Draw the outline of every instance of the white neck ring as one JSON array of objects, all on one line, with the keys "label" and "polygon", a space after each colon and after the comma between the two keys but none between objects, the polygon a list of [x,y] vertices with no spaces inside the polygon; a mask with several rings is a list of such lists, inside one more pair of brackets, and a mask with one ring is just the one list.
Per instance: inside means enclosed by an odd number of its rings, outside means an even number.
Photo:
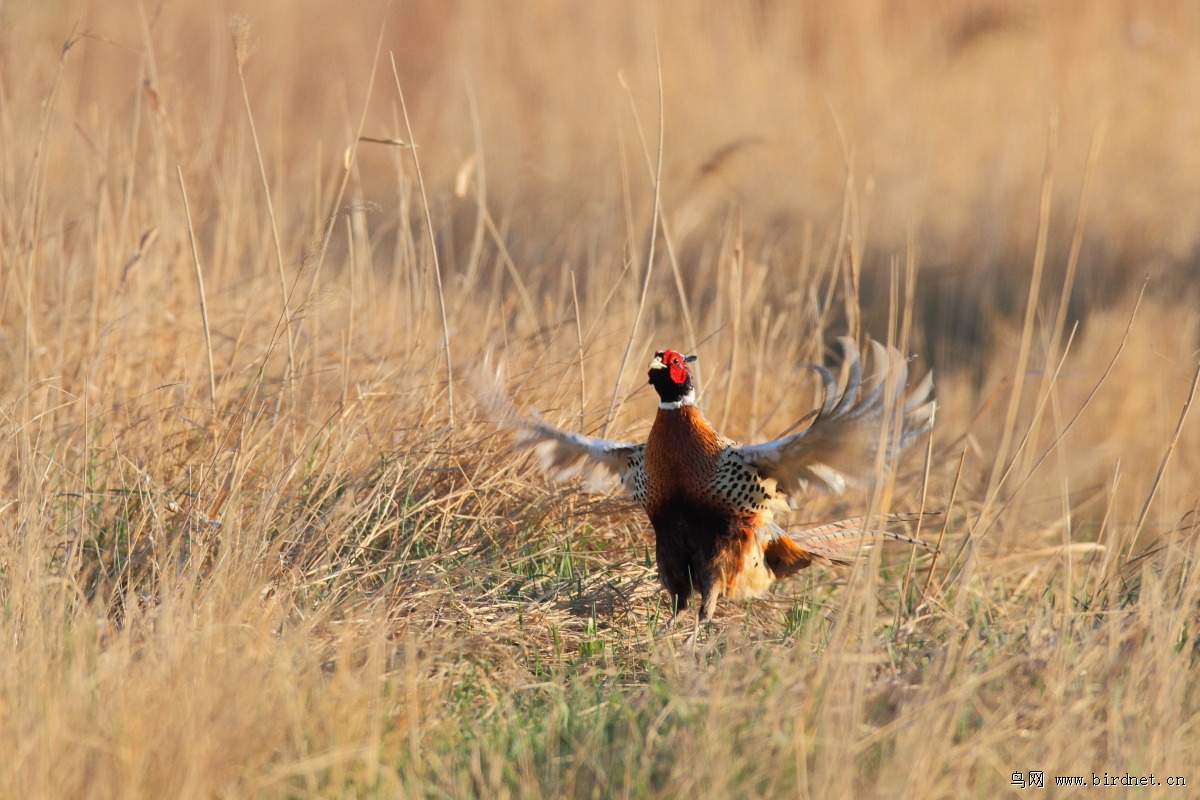
[{"label": "white neck ring", "polygon": [[695,395],[692,391],[679,398],[680,400],[673,402],[667,402],[659,401],[658,408],[665,410],[677,410],[685,406],[695,406]]}]

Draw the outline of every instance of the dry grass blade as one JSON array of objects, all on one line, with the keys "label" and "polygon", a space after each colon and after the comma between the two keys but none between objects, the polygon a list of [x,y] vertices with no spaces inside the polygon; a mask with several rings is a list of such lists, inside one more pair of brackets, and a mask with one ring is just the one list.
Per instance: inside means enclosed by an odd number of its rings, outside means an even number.
[{"label": "dry grass blade", "polygon": [[185,215],[187,222],[189,241],[197,284],[199,307],[203,325],[206,353],[208,365],[209,389],[209,395],[211,410],[215,415],[216,409],[216,384],[211,335],[203,277],[200,259],[196,243],[190,208],[188,202],[182,171],[180,168],[178,174],[180,190],[184,206]]},{"label": "dry grass blade", "polygon": [[1189,390],[1180,412],[1174,431],[1156,472],[1149,492],[1133,527],[1134,536],[1141,532],[1155,496],[1161,484],[1163,477],[1179,439],[1198,386],[1200,382],[1200,363],[1198,363],[1192,378]]},{"label": "dry grass blade", "polygon": [[[448,424],[453,427],[455,420],[453,375],[453,368],[450,344],[450,331],[447,315],[441,268],[428,198],[415,145],[408,148],[411,152],[418,185],[422,199],[422,205],[430,250],[430,258],[435,279],[443,339],[443,353],[445,362]],[[389,54],[394,78],[409,141],[414,142],[412,128],[402,90],[394,54]]]},{"label": "dry grass blade", "polygon": [[[651,216],[650,234],[648,238],[646,264],[644,276],[637,306],[623,352],[602,434],[606,435],[613,420],[620,408],[618,397],[621,384],[620,379],[624,375],[631,351],[637,338],[638,328],[644,312],[655,261],[655,247],[660,223],[661,203],[661,179],[664,150],[664,129],[665,125],[661,68],[660,63],[658,72],[659,104],[658,152],[656,160],[654,184],[654,198]],[[626,92],[630,94],[627,85]]]},{"label": "dry grass blade", "polygon": [[295,350],[289,289],[284,271],[283,252],[270,186],[245,78],[244,67],[254,48],[250,38],[250,20],[243,15],[235,15],[230,23],[234,41],[235,61],[247,120],[254,148],[263,194],[263,199],[273,243],[282,307],[280,326],[288,347],[288,358],[285,382],[290,382],[295,369]]}]

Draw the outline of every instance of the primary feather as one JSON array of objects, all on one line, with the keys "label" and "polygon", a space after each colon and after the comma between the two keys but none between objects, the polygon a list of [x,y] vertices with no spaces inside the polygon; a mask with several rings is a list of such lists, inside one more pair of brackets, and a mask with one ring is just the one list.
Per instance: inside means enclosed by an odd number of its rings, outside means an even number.
[{"label": "primary feather", "polygon": [[599,478],[596,472],[614,474],[628,491],[632,491],[633,470],[640,465],[645,445],[594,437],[563,431],[535,418],[520,421],[521,431],[516,444],[521,447],[533,447],[540,464],[552,478],[563,480],[581,475],[595,483]]},{"label": "primary feather", "polygon": [[872,343],[875,373],[864,388],[858,350],[851,339],[840,339],[845,354],[848,374],[845,389],[838,395],[836,378],[825,366],[814,365],[824,384],[824,400],[809,426],[794,434],[763,443],[738,448],[743,460],[757,468],[764,477],[774,478],[780,491],[791,496],[808,487],[839,494],[848,487],[861,486],[873,474],[880,448],[887,460],[930,425],[935,405],[928,398],[932,388],[932,372],[906,397],[897,420],[891,418],[907,381],[907,363],[895,349],[888,350],[877,342]]}]

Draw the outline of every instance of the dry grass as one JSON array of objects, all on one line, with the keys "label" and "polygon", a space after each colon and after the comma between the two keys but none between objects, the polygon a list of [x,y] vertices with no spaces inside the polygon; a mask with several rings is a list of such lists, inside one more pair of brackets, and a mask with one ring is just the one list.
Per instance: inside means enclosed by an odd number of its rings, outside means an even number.
[{"label": "dry grass", "polygon": [[[792,796],[993,797],[1011,791],[1011,773],[1155,775],[1144,796],[1187,796],[1167,776],[1200,785],[1197,544],[1200,423],[1188,409],[1200,335],[1194,287],[1200,204],[1200,16],[1189,3],[889,3],[595,4],[342,4],[275,0],[215,12],[209,3],[0,4],[0,456],[0,797]],[[901,340],[937,368],[940,405],[927,483],[929,506],[950,508],[939,562],[885,551],[853,570],[814,570],[753,605],[723,604],[718,627],[693,650],[655,633],[663,617],[644,518],[624,500],[548,484],[471,403],[472,379],[502,361],[515,398],[574,428],[642,435],[653,406],[640,369],[656,343],[697,350],[708,413],[738,438],[776,435],[810,408],[815,386],[802,367],[847,328]],[[907,456],[877,501],[896,511],[916,508],[924,479],[920,452]],[[664,96],[661,235],[646,279],[658,153],[657,33]],[[795,522],[856,514],[872,500],[813,498]],[[396,84],[404,89],[425,192],[409,147],[354,139],[410,140]]]}]

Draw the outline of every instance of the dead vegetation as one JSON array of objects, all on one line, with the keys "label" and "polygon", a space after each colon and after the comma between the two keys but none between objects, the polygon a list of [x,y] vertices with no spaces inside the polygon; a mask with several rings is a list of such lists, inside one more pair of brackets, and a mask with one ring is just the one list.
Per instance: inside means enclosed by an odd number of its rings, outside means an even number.
[{"label": "dead vegetation", "polygon": [[[1199,783],[1196,544],[1200,430],[1191,405],[1196,387],[1197,103],[1200,19],[1187,4],[918,3],[914,6],[742,3],[730,7],[527,3],[503,13],[485,3],[342,7],[310,1],[262,3],[234,23],[207,4],[32,4],[0,6],[0,427],[0,637],[0,797],[650,796],[991,797],[1011,790],[1012,773],[1130,774]],[[499,366],[516,403],[585,431],[642,435],[654,407],[641,370],[656,345],[698,352],[703,406],[722,429],[747,440],[777,434],[811,410],[825,339],[848,331],[899,343],[936,369],[939,410],[929,451],[911,451],[877,493],[813,499],[791,521],[803,525],[875,510],[946,509],[940,558],[880,552],[855,569],[811,570],[760,602],[727,605],[696,649],[657,633],[665,616],[646,523],[628,501],[547,482],[474,401],[474,386]]]}]

